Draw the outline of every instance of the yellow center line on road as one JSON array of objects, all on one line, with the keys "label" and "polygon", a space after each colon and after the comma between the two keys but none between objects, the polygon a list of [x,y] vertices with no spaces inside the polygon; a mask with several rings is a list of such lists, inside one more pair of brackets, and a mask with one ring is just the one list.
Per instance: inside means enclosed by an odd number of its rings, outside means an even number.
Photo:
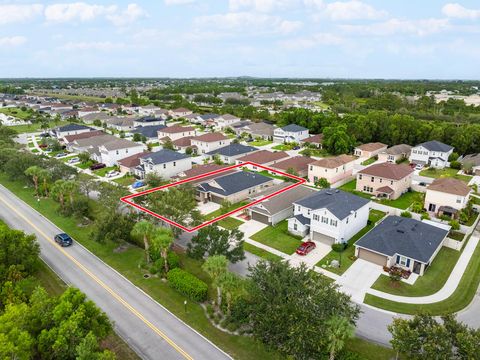
[{"label": "yellow center line on road", "polygon": [[49,242],[53,244],[59,251],[76,265],[104,289],[114,298],[124,306],[163,339],[187,360],[194,360],[191,356],[181,348],[159,329],[148,320],[138,311],[108,286],[88,269],[54,241],[15,208],[9,204],[0,196],[0,201],[2,202],[15,213],[31,226]]}]

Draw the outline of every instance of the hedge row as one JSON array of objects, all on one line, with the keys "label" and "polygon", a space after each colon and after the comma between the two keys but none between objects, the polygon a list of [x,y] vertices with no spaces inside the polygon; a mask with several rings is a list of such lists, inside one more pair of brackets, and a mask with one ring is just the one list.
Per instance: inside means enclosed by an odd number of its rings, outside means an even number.
[{"label": "hedge row", "polygon": [[184,295],[191,300],[201,302],[207,300],[207,294],[208,288],[207,284],[193,275],[179,268],[176,268],[169,271],[167,275],[167,278],[170,286],[180,293]]}]

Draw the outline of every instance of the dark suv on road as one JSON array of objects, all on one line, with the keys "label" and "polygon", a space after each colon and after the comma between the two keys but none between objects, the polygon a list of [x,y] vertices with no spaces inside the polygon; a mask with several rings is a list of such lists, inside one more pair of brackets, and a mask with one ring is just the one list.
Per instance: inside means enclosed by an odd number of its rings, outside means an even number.
[{"label": "dark suv on road", "polygon": [[57,243],[63,247],[71,246],[73,244],[73,240],[72,239],[69,235],[65,233],[63,233],[55,235],[54,239],[56,243]]}]

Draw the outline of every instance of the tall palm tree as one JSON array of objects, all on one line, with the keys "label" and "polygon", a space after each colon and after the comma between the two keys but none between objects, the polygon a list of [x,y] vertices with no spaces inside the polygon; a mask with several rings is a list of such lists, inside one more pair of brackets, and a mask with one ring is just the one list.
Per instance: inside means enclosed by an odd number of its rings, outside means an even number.
[{"label": "tall palm tree", "polygon": [[149,242],[155,228],[152,223],[149,222],[145,220],[136,223],[133,228],[131,234],[133,237],[138,238],[143,238],[145,253],[145,259],[147,264],[150,263],[150,255],[149,250],[150,244]]},{"label": "tall palm tree", "polygon": [[167,262],[168,256],[168,251],[172,244],[174,240],[173,234],[170,229],[163,227],[159,227],[161,228],[156,228],[153,234],[152,239],[152,247],[160,251],[160,256],[163,258],[164,262],[165,273],[168,273],[169,269],[168,260]]},{"label": "tall palm tree", "polygon": [[60,179],[56,181],[55,182],[51,189],[51,194],[59,201],[62,212],[64,212],[65,208],[65,185],[64,187],[65,180]]},{"label": "tall palm tree", "polygon": [[47,178],[49,174],[48,171],[38,166],[31,166],[24,171],[25,175],[31,177],[34,184],[36,196],[39,198],[39,186],[41,181]]},{"label": "tall palm tree", "polygon": [[335,315],[327,321],[327,340],[328,342],[327,347],[330,353],[329,360],[334,360],[336,353],[343,349],[346,341],[354,336],[354,326],[349,322],[347,318],[340,316]]},{"label": "tall palm tree", "polygon": [[208,257],[202,267],[203,270],[212,277],[213,283],[217,289],[217,304],[220,308],[222,300],[222,293],[220,283],[220,277],[227,271],[228,259],[223,255],[213,255],[215,256]]}]

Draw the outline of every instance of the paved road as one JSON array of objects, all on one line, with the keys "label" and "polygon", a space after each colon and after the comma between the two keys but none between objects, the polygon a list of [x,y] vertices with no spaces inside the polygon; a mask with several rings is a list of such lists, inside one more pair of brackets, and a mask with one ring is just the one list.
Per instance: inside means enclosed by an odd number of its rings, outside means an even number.
[{"label": "paved road", "polygon": [[122,276],[76,242],[72,247],[63,249],[59,247],[51,240],[54,235],[63,232],[0,184],[0,216],[9,226],[36,234],[41,247],[41,257],[66,283],[71,284],[80,289],[104,311],[114,323],[115,331],[144,359],[207,359],[211,360],[231,358],[205,338],[177,318]]}]

